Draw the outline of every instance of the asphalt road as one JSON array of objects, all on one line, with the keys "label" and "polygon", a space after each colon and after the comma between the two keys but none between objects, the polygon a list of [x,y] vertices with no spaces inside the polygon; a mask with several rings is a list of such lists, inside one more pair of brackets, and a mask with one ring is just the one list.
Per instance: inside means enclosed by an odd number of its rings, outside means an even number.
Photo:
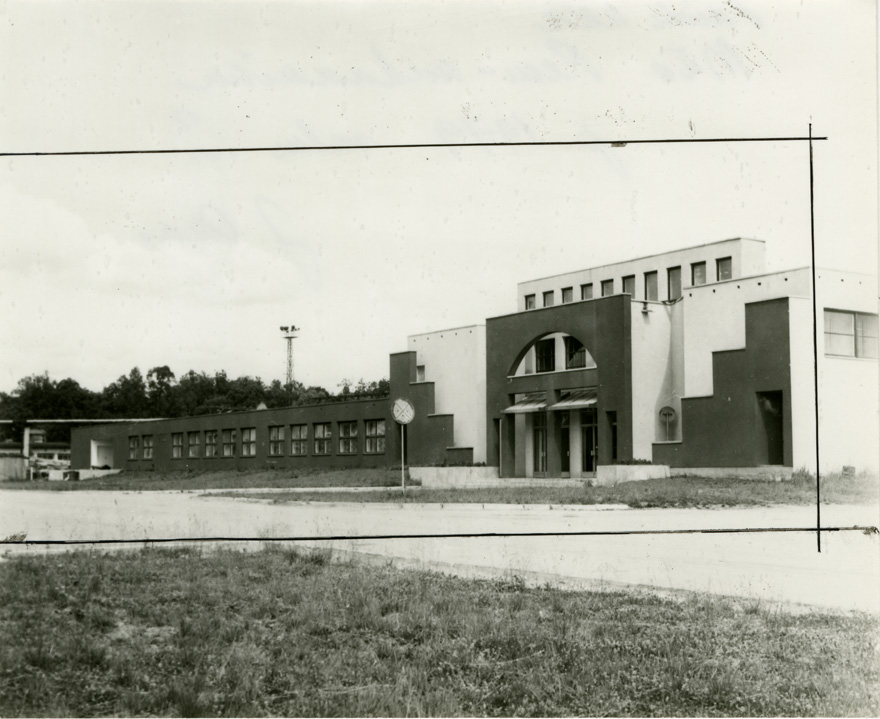
[{"label": "asphalt road", "polygon": [[[519,575],[529,580],[579,588],[613,588],[625,584],[664,590],[687,590],[758,599],[789,606],[800,605],[880,613],[880,537],[856,531],[822,533],[822,554],[817,552],[814,532],[703,534],[639,534],[599,536],[380,539],[301,542],[390,559],[401,566],[423,566],[468,576]],[[172,538],[221,537],[267,538],[301,536],[514,532],[631,531],[815,527],[815,506],[726,509],[605,509],[575,506],[519,505],[408,505],[369,503],[297,503],[273,505],[268,502],[181,492],[0,491],[0,539],[24,531],[28,540],[48,539],[141,540]],[[878,525],[878,508],[846,505],[823,506],[823,527]],[[6,545],[3,549],[13,554],[47,551],[34,545]]]}]

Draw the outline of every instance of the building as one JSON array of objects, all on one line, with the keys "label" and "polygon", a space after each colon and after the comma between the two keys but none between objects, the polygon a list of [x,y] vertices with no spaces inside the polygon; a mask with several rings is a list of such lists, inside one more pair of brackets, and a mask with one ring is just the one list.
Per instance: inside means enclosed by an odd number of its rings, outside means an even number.
[{"label": "building", "polygon": [[[407,465],[484,464],[498,469],[498,477],[598,477],[616,464],[650,462],[683,472],[771,467],[816,468],[815,381],[819,383],[820,456],[823,471],[851,467],[878,470],[878,330],[876,278],[866,275],[817,269],[816,355],[814,351],[812,273],[809,267],[766,272],[763,241],[737,238],[521,283],[517,288],[517,311],[476,325],[410,336],[407,351],[390,355],[390,397],[382,399],[322,402],[316,405],[75,429],[72,444],[72,467],[179,468],[294,466],[388,466],[400,463],[402,441]],[[391,418],[391,403],[400,397],[409,400],[417,412],[403,434]]]}]

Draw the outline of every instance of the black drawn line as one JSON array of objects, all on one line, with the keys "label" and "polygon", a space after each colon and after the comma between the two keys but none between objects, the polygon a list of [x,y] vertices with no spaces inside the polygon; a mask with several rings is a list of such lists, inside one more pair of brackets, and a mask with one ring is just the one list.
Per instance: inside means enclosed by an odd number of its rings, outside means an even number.
[{"label": "black drawn line", "polygon": [[516,532],[434,533],[401,534],[337,535],[302,535],[273,537],[231,536],[119,539],[35,540],[1,540],[0,545],[29,546],[74,545],[139,544],[191,542],[196,543],[225,542],[274,542],[329,541],[394,540],[419,539],[532,537],[655,535],[686,534],[718,534],[820,532],[861,532],[867,535],[880,535],[878,527],[854,525],[849,527],[822,527],[817,530],[811,527],[755,528],[717,528],[650,530],[593,530],[571,531]]},{"label": "black drawn line", "polygon": [[0,152],[0,157],[91,156],[114,155],[137,155],[237,153],[319,151],[412,149],[499,147],[565,146],[609,145],[619,147],[623,147],[629,144],[658,144],[762,142],[807,142],[827,140],[827,137],[784,136],[780,137],[677,138],[651,139],[544,141],[420,143],[398,144],[327,145],[305,146],[275,146],[165,149],[112,150],[48,151],[13,152]]}]

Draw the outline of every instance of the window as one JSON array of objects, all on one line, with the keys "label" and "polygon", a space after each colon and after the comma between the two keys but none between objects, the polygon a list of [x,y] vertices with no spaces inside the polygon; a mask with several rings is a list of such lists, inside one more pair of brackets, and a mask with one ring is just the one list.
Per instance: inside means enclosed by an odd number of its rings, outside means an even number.
[{"label": "window", "polygon": [[303,424],[291,425],[291,455],[298,456],[307,456],[308,425]]},{"label": "window", "polygon": [[525,310],[531,310],[535,309],[536,305],[535,300],[536,299],[534,294],[525,296]]},{"label": "window", "polygon": [[234,429],[224,429],[222,432],[222,457],[231,457],[235,456],[236,430]]},{"label": "window", "polygon": [[825,354],[835,356],[869,358],[878,359],[878,316],[869,314],[838,311],[825,309],[824,315]]},{"label": "window", "polygon": [[317,455],[329,455],[331,450],[332,432],[330,423],[316,423],[314,426],[314,453]]},{"label": "window", "polygon": [[581,300],[587,300],[593,298],[593,287],[592,283],[589,283],[581,285]]},{"label": "window", "polygon": [[551,339],[541,340],[535,344],[536,362],[536,372],[540,373],[545,372],[551,372],[555,370],[555,339]]},{"label": "window", "polygon": [[199,457],[199,452],[200,436],[199,432],[188,432],[188,457],[193,458]]},{"label": "window", "polygon": [[696,286],[706,284],[706,262],[698,262],[696,263],[692,263],[691,268],[691,282],[692,286]]},{"label": "window", "polygon": [[357,454],[357,421],[338,422],[339,432],[339,454]]},{"label": "window", "polygon": [[562,304],[571,303],[573,300],[573,287],[562,288]]},{"label": "window", "polygon": [[242,456],[249,457],[255,456],[256,452],[256,428],[244,428],[242,431]]},{"label": "window", "polygon": [[614,290],[613,287],[613,280],[605,280],[607,281],[602,281],[601,286],[602,297],[613,295]]},{"label": "window", "polygon": [[573,337],[565,337],[566,365],[566,369],[571,369],[584,368],[586,365],[586,352],[584,347],[580,341]]},{"label": "window", "polygon": [[218,432],[215,430],[209,430],[205,432],[205,457],[217,457],[217,444]]},{"label": "window", "polygon": [[635,276],[631,275],[622,278],[622,292],[625,294],[629,294],[635,297]]},{"label": "window", "polygon": [[378,420],[366,420],[365,425],[366,442],[365,449],[367,454],[383,454],[385,451],[385,419]]},{"label": "window", "polygon": [[729,280],[732,278],[732,260],[730,256],[725,258],[716,259],[716,276],[718,281]]},{"label": "window", "polygon": [[128,460],[138,460],[140,440],[138,436],[129,436],[129,445]]},{"label": "window", "polygon": [[674,301],[682,297],[681,288],[681,266],[667,269],[668,281],[668,301]]},{"label": "window", "polygon": [[552,307],[554,304],[554,293],[552,290],[550,291],[543,292],[543,307]]},{"label": "window", "polygon": [[418,365],[416,368],[416,382],[425,382],[425,365]]},{"label": "window", "polygon": [[172,433],[172,458],[183,458],[183,433]]},{"label": "window", "polygon": [[658,301],[658,273],[654,271],[645,273],[644,278],[644,299],[648,301]]},{"label": "window", "polygon": [[269,456],[283,456],[284,452],[284,426],[269,426]]}]

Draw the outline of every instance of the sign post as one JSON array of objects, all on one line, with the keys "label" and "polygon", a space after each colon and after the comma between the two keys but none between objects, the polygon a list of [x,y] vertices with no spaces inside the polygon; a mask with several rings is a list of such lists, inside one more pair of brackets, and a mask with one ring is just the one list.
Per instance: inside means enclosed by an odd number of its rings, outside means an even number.
[{"label": "sign post", "polygon": [[400,425],[401,435],[401,485],[404,495],[406,490],[405,481],[405,426],[413,420],[415,413],[413,405],[407,400],[399,397],[394,403],[392,409],[392,415],[396,422]]}]

